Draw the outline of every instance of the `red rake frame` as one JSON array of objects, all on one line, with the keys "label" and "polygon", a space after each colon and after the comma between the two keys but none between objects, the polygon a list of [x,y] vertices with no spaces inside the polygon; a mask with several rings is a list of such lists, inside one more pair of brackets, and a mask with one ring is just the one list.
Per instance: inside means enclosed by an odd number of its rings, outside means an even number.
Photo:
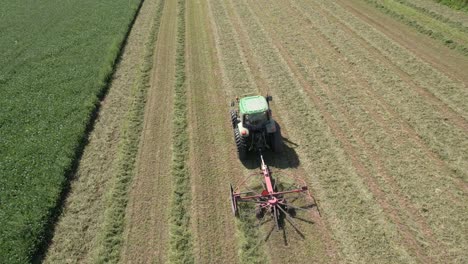
[{"label": "red rake frame", "polygon": [[[251,177],[260,175],[256,173],[246,176],[238,185],[235,190],[231,184],[230,187],[230,196],[232,212],[234,216],[239,217],[239,202],[251,202],[256,204],[256,208],[257,218],[262,219],[266,211],[269,212],[272,216],[277,229],[281,229],[280,218],[284,215],[289,223],[296,228],[293,220],[293,216],[290,210],[308,210],[306,209],[288,204],[285,195],[292,194],[303,194],[308,200],[313,201],[314,206],[318,209],[316,201],[311,195],[305,181],[294,176],[286,175],[288,177],[293,179],[295,183],[299,183],[298,188],[284,191],[277,191],[277,185],[275,180],[273,179],[271,170],[269,168],[265,163],[262,155],[260,155],[261,161],[261,170],[263,191],[259,193],[248,188],[247,186],[247,182]],[[241,188],[246,189],[246,191],[240,192]]]}]

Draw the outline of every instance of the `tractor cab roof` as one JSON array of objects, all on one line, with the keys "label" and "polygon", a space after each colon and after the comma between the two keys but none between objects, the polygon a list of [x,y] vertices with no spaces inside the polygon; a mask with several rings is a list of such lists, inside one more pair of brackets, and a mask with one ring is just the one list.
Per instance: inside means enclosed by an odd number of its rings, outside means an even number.
[{"label": "tractor cab roof", "polygon": [[260,113],[264,112],[268,110],[268,104],[264,96],[248,96],[248,97],[241,98],[239,102],[239,106],[241,114],[253,114]]}]

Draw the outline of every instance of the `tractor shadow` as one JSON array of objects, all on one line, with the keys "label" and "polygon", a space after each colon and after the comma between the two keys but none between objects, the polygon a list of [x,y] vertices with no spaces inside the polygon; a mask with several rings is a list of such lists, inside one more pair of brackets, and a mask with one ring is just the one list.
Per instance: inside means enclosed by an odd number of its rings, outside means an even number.
[{"label": "tractor shadow", "polygon": [[[288,138],[282,136],[283,146],[283,151],[279,152],[274,152],[270,150],[266,150],[262,152],[263,157],[265,162],[269,167],[279,169],[283,169],[296,168],[300,165],[300,161],[298,156],[295,150],[299,145],[295,143]],[[261,160],[258,152],[248,152],[246,159],[240,161],[246,169],[260,169]],[[278,127],[281,132],[281,128],[278,124]]]}]

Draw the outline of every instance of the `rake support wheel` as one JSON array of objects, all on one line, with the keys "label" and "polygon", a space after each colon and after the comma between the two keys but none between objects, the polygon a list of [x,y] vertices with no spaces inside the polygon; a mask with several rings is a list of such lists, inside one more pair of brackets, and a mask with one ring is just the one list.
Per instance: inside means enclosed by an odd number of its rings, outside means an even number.
[{"label": "rake support wheel", "polygon": [[234,197],[234,192],[233,187],[230,183],[230,196],[231,206],[232,212],[235,217],[238,217],[239,215],[237,204],[237,201],[235,195]]}]

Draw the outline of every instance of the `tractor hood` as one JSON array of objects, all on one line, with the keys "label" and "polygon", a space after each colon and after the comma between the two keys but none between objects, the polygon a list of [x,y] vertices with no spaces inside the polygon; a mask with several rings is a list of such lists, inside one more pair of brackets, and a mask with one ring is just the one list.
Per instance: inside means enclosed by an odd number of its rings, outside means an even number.
[{"label": "tractor hood", "polygon": [[264,96],[250,96],[240,99],[239,106],[241,114],[253,114],[260,113],[264,112],[268,110],[268,104]]}]

